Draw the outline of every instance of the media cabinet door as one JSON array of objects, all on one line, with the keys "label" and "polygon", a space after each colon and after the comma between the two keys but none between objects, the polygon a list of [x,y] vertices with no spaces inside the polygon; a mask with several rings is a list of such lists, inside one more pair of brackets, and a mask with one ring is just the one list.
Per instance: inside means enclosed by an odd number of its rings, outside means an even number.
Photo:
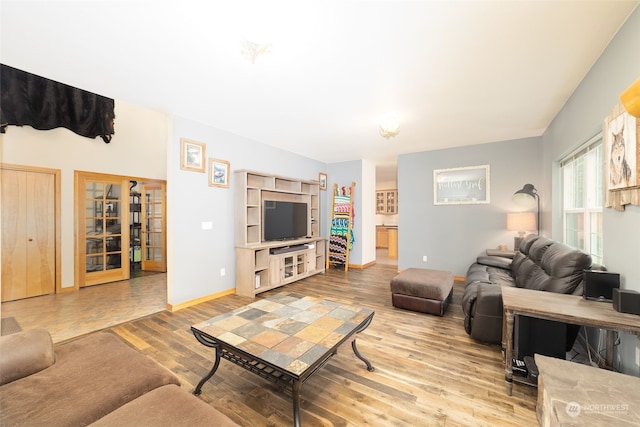
[{"label": "media cabinet door", "polygon": [[272,255],[270,258],[270,287],[275,287],[280,285],[283,281],[283,270],[282,266],[283,262],[283,256],[279,255],[275,256]]}]

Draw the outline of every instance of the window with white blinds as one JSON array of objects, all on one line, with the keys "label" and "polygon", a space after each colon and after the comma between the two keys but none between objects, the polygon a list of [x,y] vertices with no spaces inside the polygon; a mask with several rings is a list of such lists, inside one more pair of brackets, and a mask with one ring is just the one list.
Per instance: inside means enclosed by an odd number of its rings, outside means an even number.
[{"label": "window with white blinds", "polygon": [[566,244],[584,251],[591,255],[594,263],[603,263],[603,255],[602,246],[603,236],[602,225],[604,198],[604,156],[602,136],[600,133],[560,162],[563,193],[563,237]]}]

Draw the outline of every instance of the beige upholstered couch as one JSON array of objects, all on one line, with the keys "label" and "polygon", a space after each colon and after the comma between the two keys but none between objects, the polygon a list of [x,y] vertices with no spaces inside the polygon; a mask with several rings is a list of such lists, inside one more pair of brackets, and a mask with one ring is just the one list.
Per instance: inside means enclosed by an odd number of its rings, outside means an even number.
[{"label": "beige upholstered couch", "polygon": [[137,426],[185,425],[194,426],[236,426],[234,422],[221,413],[181,387],[177,377],[159,364],[128,346],[114,334],[103,332],[92,334],[54,347],[50,335],[46,330],[36,329],[0,337],[0,426]]}]

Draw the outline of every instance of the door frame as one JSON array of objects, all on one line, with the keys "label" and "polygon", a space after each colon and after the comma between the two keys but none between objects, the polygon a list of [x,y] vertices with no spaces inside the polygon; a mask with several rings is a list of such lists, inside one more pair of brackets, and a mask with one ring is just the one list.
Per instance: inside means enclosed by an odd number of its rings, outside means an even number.
[{"label": "door frame", "polygon": [[[141,261],[142,271],[146,271],[167,272],[167,247],[166,243],[167,239],[166,190],[166,182],[154,181],[144,180],[146,181],[140,182],[142,211],[142,259]],[[161,213],[163,227],[162,236],[162,261],[146,261],[147,249],[146,240],[149,232],[147,220],[148,204],[146,200],[146,189],[149,188],[162,191],[162,215]]]},{"label": "door frame", "polygon": [[19,171],[25,172],[46,173],[54,176],[54,229],[55,237],[54,242],[55,272],[54,276],[55,286],[55,293],[57,294],[67,290],[72,290],[75,288],[62,288],[61,277],[61,258],[62,254],[61,247],[61,170],[49,168],[12,164],[4,163],[0,163],[0,169]]},{"label": "door frame", "polygon": [[[82,265],[80,245],[83,244],[79,241],[81,233],[80,224],[81,219],[79,215],[80,201],[78,197],[79,193],[79,177],[112,180],[120,180],[128,184],[131,181],[138,181],[139,185],[154,184],[161,184],[166,191],[166,180],[155,179],[123,175],[95,172],[74,170],[74,227],[75,231],[74,246],[74,275],[75,289],[78,290],[86,285],[85,280],[86,271],[83,271]],[[121,227],[128,230],[130,225],[129,204],[130,189],[128,185],[124,185],[122,191],[123,213],[121,219]],[[126,278],[117,280],[129,280],[131,275],[127,250],[122,252],[127,254],[127,258]],[[163,207],[165,226],[164,236],[166,240],[166,194],[165,192]],[[165,242],[164,251],[165,266],[167,261],[167,249]],[[102,283],[112,283],[109,281]]]}]

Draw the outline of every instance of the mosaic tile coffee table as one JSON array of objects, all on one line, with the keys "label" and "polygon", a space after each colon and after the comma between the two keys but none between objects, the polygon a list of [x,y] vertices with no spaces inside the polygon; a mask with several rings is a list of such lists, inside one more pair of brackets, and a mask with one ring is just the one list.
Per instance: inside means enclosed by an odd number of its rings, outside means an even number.
[{"label": "mosaic tile coffee table", "polygon": [[374,310],[283,292],[254,302],[245,306],[194,325],[190,328],[198,341],[204,345],[216,349],[216,357],[211,371],[201,379],[193,393],[197,395],[201,393],[202,385],[212,377],[218,368],[221,358],[228,360],[262,377],[290,388],[292,392],[294,426],[300,426],[300,386],[329,361],[340,345],[350,340],[354,354],[365,363],[369,371],[374,371],[373,365],[357,350],[355,335],[366,329],[373,319]]}]

